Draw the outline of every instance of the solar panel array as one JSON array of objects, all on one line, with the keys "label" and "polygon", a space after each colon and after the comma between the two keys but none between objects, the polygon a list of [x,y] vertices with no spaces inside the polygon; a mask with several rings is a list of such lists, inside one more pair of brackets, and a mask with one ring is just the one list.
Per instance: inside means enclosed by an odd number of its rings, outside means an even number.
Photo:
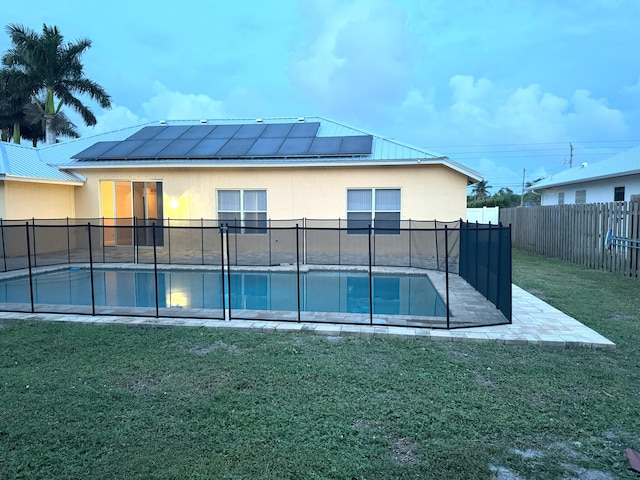
[{"label": "solar panel array", "polygon": [[161,159],[274,158],[331,156],[352,156],[369,155],[372,151],[372,135],[333,137],[317,137],[320,122],[303,123],[198,125],[166,126],[146,126],[123,141],[99,142],[72,157],[79,160],[138,160]]}]

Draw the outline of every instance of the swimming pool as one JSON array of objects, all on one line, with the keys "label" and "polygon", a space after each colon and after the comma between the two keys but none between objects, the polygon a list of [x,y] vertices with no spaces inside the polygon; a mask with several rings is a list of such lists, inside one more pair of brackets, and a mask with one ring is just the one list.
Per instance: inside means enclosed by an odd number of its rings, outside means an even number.
[{"label": "swimming pool", "polygon": [[[192,311],[212,311],[214,317],[231,304],[231,311],[298,312],[298,279],[295,271],[280,272],[231,272],[229,279],[225,273],[224,297],[220,271],[186,270],[173,270],[157,271],[157,306],[159,311],[166,310],[186,316]],[[367,272],[311,270],[300,274],[300,312],[328,312],[370,315],[369,280]],[[371,281],[373,314],[430,317],[446,317],[446,305],[426,275],[398,275],[374,274]],[[153,270],[109,269],[93,269],[93,303],[100,313],[124,311],[134,314],[140,309],[156,309],[156,280]],[[93,306],[90,269],[73,267],[34,274],[31,280],[35,310],[87,313],[79,307]],[[0,281],[0,304],[30,306],[31,296],[29,277],[21,276]],[[76,311],[66,306],[79,306]]]}]

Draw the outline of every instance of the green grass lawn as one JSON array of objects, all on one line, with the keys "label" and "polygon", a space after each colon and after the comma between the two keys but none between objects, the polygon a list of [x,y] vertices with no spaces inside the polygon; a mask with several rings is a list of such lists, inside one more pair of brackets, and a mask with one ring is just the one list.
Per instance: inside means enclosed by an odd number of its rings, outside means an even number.
[{"label": "green grass lawn", "polygon": [[0,479],[24,478],[231,479],[299,479],[498,478],[620,478],[638,478],[626,468],[625,447],[640,449],[640,282],[516,252],[514,256],[514,282],[600,332],[619,345],[617,349],[558,348],[491,344],[433,342],[423,339],[328,337],[305,334],[258,333],[216,329],[150,328],[4,321],[0,328]]}]

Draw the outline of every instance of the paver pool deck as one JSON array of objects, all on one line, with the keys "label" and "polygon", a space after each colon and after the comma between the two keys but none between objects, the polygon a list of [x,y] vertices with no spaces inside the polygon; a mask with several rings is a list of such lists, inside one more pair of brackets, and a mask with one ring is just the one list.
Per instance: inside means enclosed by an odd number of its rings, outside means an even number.
[{"label": "paver pool deck", "polygon": [[[272,331],[312,333],[331,336],[353,335],[374,336],[384,335],[408,337],[418,337],[422,339],[436,341],[461,341],[494,342],[506,344],[534,344],[559,347],[572,346],[580,346],[590,348],[615,348],[615,344],[605,337],[517,286],[512,285],[512,324],[454,329],[450,330],[383,325],[332,324],[329,317],[322,323],[280,321],[252,319],[228,320],[229,321],[163,317],[93,316],[70,314],[52,314],[0,312],[0,319],[10,319],[34,321],[54,321],[90,324],[114,324],[165,327],[177,326],[188,327],[229,328],[268,332]],[[479,315],[495,315],[497,311],[493,306],[473,313]],[[259,311],[253,315],[259,318]]]}]

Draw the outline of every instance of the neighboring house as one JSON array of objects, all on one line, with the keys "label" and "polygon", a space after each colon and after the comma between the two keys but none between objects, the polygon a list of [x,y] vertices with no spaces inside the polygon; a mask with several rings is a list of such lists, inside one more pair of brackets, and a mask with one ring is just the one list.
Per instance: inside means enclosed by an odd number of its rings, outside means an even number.
[{"label": "neighboring house", "polygon": [[530,190],[541,194],[541,205],[583,204],[622,201],[628,201],[640,198],[640,146],[595,163],[589,164],[585,162],[580,166],[563,171],[534,185]]},{"label": "neighboring house", "polygon": [[319,117],[210,121],[163,121],[36,148],[0,143],[0,193],[0,218],[12,219],[75,217],[79,218],[164,219],[238,219],[246,225],[262,226],[270,219],[348,219],[350,224],[394,227],[406,219],[450,221],[465,217],[467,186],[483,179],[479,173],[444,156],[406,145]]}]

